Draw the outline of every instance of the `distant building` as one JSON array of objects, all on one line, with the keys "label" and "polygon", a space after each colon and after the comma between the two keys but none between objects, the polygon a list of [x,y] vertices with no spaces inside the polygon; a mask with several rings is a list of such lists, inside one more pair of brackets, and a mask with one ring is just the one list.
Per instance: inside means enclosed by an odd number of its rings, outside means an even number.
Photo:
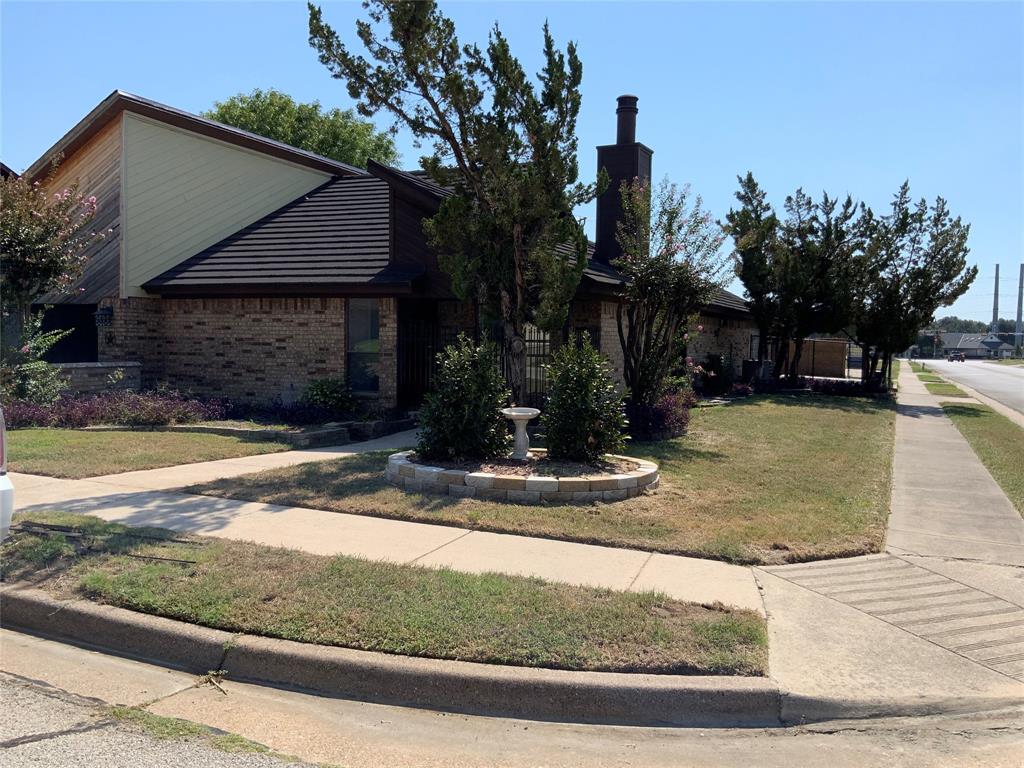
[{"label": "distant building", "polygon": [[989,333],[976,334],[972,333],[940,333],[943,355],[955,351],[964,354],[965,358],[982,359],[1011,357],[1014,347],[1001,339],[997,334]]}]

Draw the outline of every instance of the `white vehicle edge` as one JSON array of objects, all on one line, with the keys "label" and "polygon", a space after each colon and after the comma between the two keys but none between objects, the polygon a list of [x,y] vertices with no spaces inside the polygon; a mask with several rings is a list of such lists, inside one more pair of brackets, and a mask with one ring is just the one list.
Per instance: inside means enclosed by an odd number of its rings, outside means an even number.
[{"label": "white vehicle edge", "polygon": [[7,538],[13,514],[14,491],[13,486],[7,472],[7,453],[6,426],[2,408],[0,408],[0,542]]}]

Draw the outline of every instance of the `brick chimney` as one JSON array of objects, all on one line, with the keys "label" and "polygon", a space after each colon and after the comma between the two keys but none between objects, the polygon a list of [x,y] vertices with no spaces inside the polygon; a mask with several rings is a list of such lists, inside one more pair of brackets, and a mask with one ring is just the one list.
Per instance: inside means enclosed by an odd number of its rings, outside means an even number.
[{"label": "brick chimney", "polygon": [[594,260],[607,263],[621,257],[621,250],[616,239],[617,224],[622,215],[620,187],[623,181],[629,182],[636,178],[651,180],[652,150],[636,140],[637,96],[623,95],[617,98],[617,129],[616,144],[597,146],[598,171],[604,168],[609,178],[609,186],[597,199],[596,245]]}]

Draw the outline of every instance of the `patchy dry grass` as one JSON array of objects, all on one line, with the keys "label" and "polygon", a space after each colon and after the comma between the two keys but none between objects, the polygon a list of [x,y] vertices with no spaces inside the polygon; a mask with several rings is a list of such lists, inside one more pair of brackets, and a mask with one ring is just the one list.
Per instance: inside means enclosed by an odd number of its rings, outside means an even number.
[{"label": "patchy dry grass", "polygon": [[975,404],[942,403],[943,409],[968,441],[975,452],[1019,512],[1024,516],[1024,429],[1009,419],[985,405]]},{"label": "patchy dry grass", "polygon": [[199,433],[124,430],[96,431],[56,429],[19,429],[8,432],[9,467],[11,471],[73,479],[199,462],[261,454],[289,450],[285,443],[249,441],[227,436]]},{"label": "patchy dry grass", "polygon": [[656,493],[613,504],[534,507],[447,497],[408,494],[383,482],[386,454],[373,454],[270,471],[193,486],[187,490],[194,493],[359,514],[446,524],[485,530],[639,548],[747,563],[773,563],[874,552],[880,547],[888,511],[894,414],[892,404],[865,399],[806,396],[751,397],[726,406],[694,409],[690,435],[675,440],[630,446],[625,452],[660,464],[662,486]]},{"label": "patchy dry grass", "polygon": [[[83,595],[99,602],[225,630],[395,654],[558,669],[689,674],[764,675],[767,659],[764,619],[753,612],[679,602],[654,593],[633,593],[549,583],[535,579],[489,574],[481,575],[370,561],[345,556],[327,557],[242,542],[187,536],[151,529],[139,530],[76,515],[34,514],[17,519],[69,526],[88,535],[71,537],[20,532],[0,548],[6,578],[34,584],[60,594]],[[132,538],[140,532],[151,538]]]}]

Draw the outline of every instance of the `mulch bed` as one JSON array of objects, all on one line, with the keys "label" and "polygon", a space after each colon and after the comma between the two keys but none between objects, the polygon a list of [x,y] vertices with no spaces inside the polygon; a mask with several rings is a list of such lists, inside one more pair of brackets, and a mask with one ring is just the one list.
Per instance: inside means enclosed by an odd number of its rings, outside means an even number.
[{"label": "mulch bed", "polygon": [[621,474],[637,469],[637,463],[620,459],[606,460],[592,464],[564,461],[550,461],[542,454],[538,454],[526,461],[507,459],[445,461],[441,460],[421,461],[416,454],[410,454],[407,459],[411,462],[460,471],[493,473],[498,475],[526,477],[532,475],[566,477],[581,477],[599,474]]}]

